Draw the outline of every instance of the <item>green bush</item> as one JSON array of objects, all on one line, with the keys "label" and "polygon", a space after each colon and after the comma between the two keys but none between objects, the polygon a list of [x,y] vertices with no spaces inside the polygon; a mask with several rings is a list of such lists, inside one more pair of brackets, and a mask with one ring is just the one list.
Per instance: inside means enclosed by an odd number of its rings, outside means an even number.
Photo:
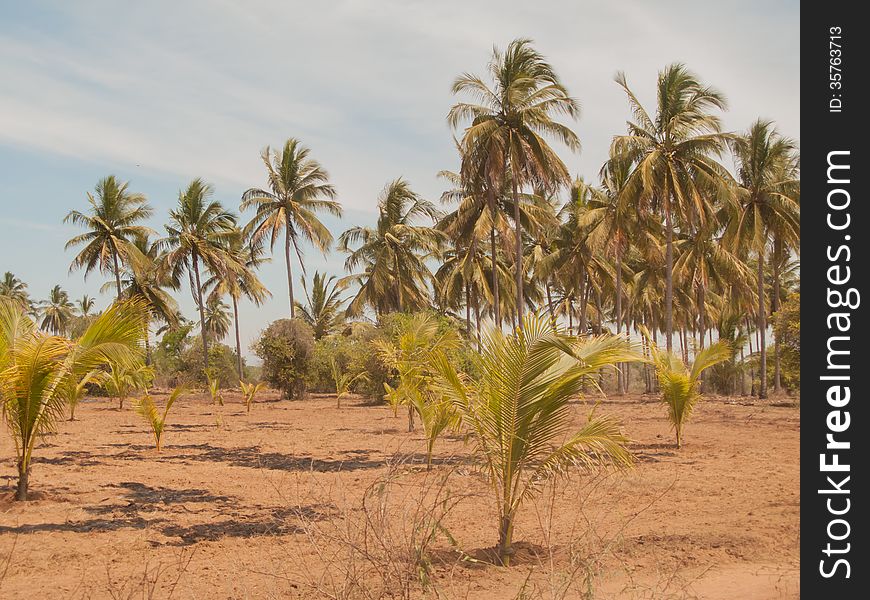
[{"label": "green bush", "polygon": [[282,319],[274,322],[265,329],[255,344],[253,349],[263,362],[262,367],[263,379],[273,387],[281,391],[287,399],[302,399],[306,391],[306,379],[309,375],[310,365],[314,355],[315,343],[311,327],[298,319]]},{"label": "green bush", "polygon": [[[790,391],[797,391],[800,387],[800,292],[790,294],[777,312],[774,324],[774,335],[780,346],[781,379],[784,387]],[[772,360],[768,360],[771,369]]]}]

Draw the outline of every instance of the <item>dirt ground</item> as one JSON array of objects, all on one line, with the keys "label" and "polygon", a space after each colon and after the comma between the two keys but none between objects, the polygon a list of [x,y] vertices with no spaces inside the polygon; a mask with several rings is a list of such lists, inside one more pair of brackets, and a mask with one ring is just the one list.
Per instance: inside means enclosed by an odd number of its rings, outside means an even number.
[{"label": "dirt ground", "polygon": [[[79,406],[74,422],[64,422],[35,449],[31,480],[33,502],[14,502],[14,445],[4,429],[0,447],[0,598],[174,598],[178,599],[362,597],[521,598],[765,599],[799,597],[799,411],[794,405],[705,397],[686,429],[683,449],[675,450],[662,406],[647,397],[632,396],[602,400],[595,411],[621,417],[638,463],[628,472],[575,473],[524,506],[515,532],[516,554],[511,568],[492,565],[490,550],[496,540],[495,510],[479,468],[469,460],[469,445],[457,434],[438,441],[433,469],[426,472],[422,434],[407,432],[407,417],[351,398],[339,409],[331,396],[290,403],[264,392],[247,415],[238,394],[228,393],[224,408],[213,407],[203,395],[188,396],[172,407],[161,453],[156,452],[144,421],[129,408],[119,411],[108,399],[89,399]],[[587,416],[593,401],[574,403],[578,424]]]}]

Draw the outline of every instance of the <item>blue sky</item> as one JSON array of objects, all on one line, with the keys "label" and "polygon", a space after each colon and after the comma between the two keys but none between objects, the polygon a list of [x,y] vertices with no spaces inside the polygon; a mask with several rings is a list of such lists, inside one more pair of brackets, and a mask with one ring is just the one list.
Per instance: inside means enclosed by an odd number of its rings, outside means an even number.
[{"label": "blue sky", "polygon": [[[513,37],[530,37],[550,59],[584,110],[574,126],[584,145],[580,155],[563,154],[572,172],[592,179],[605,158],[611,136],[622,131],[628,114],[625,98],[612,79],[617,70],[625,71],[633,90],[649,105],[657,69],[680,60],[727,94],[731,109],[723,116],[727,129],[742,130],[758,116],[774,119],[785,134],[799,139],[799,4],[795,2],[511,2],[474,2],[401,0],[313,2],[272,1],[26,2],[0,1],[0,244],[0,272],[11,270],[28,283],[33,297],[43,297],[59,282],[74,297],[97,293],[106,276],[66,272],[73,254],[62,247],[77,230],[61,223],[69,209],[86,207],[85,195],[101,176],[114,173],[147,195],[157,214],[150,225],[159,231],[182,186],[198,175],[216,184],[216,197],[234,210],[244,189],[265,184],[259,153],[266,144],[279,145],[289,136],[300,138],[330,173],[347,213],[343,222],[327,219],[336,236],[347,226],[374,222],[376,196],[387,181],[403,175],[423,195],[436,201],[443,188],[435,173],[458,166],[446,114],[452,102],[450,82],[463,71],[482,73],[494,43],[503,48]],[[276,296],[262,308],[240,307],[244,346],[272,320],[286,316],[285,277],[281,253],[260,275]],[[307,267],[342,274],[343,256],[307,252]],[[178,296],[190,317],[193,306],[186,291]]]}]

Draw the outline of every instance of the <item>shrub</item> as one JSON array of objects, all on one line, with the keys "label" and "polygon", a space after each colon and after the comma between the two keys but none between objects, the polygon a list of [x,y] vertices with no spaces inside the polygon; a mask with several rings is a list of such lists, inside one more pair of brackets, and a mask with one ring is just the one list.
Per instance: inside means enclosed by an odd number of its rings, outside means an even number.
[{"label": "shrub", "polygon": [[180,364],[174,378],[177,385],[183,384],[208,386],[210,378],[216,380],[221,387],[228,388],[238,385],[237,362],[235,351],[225,344],[212,343],[209,347],[209,373],[203,373],[203,349],[199,343],[191,343],[189,347],[182,352]]},{"label": "shrub", "polygon": [[[790,295],[777,312],[774,327],[774,335],[780,346],[781,375],[782,383],[787,390],[794,391],[800,389],[800,292]],[[773,361],[768,361],[769,368]]]},{"label": "shrub", "polygon": [[255,353],[262,359],[263,379],[273,387],[281,391],[286,399],[302,399],[306,391],[306,378],[314,352],[314,340],[312,328],[299,319],[282,319],[274,322],[265,329],[254,346]]}]

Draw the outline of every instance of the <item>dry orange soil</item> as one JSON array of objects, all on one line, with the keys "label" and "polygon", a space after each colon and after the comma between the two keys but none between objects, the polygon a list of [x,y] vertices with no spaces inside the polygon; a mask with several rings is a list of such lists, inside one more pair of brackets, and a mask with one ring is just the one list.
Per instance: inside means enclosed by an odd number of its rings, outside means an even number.
[{"label": "dry orange soil", "polygon": [[[265,392],[247,415],[238,394],[228,393],[226,406],[215,409],[203,395],[184,398],[171,410],[162,452],[156,452],[144,422],[128,408],[120,411],[107,399],[89,399],[78,408],[76,422],[63,422],[36,447],[31,479],[33,502],[12,502],[15,481],[14,446],[4,430],[0,445],[0,598],[376,598],[380,597],[501,598],[685,598],[758,599],[799,597],[799,412],[794,406],[705,397],[686,429],[684,447],[676,451],[661,405],[639,396],[603,400],[596,411],[621,417],[638,461],[630,472],[574,473],[523,507],[515,533],[516,551],[511,568],[492,565],[490,549],[497,538],[494,507],[481,471],[470,459],[470,446],[457,434],[438,441],[433,471],[425,472],[422,434],[408,433],[406,417],[394,418],[390,409],[351,399],[339,410],[331,396],[290,403]],[[574,403],[578,425],[590,411],[591,399]]]}]

